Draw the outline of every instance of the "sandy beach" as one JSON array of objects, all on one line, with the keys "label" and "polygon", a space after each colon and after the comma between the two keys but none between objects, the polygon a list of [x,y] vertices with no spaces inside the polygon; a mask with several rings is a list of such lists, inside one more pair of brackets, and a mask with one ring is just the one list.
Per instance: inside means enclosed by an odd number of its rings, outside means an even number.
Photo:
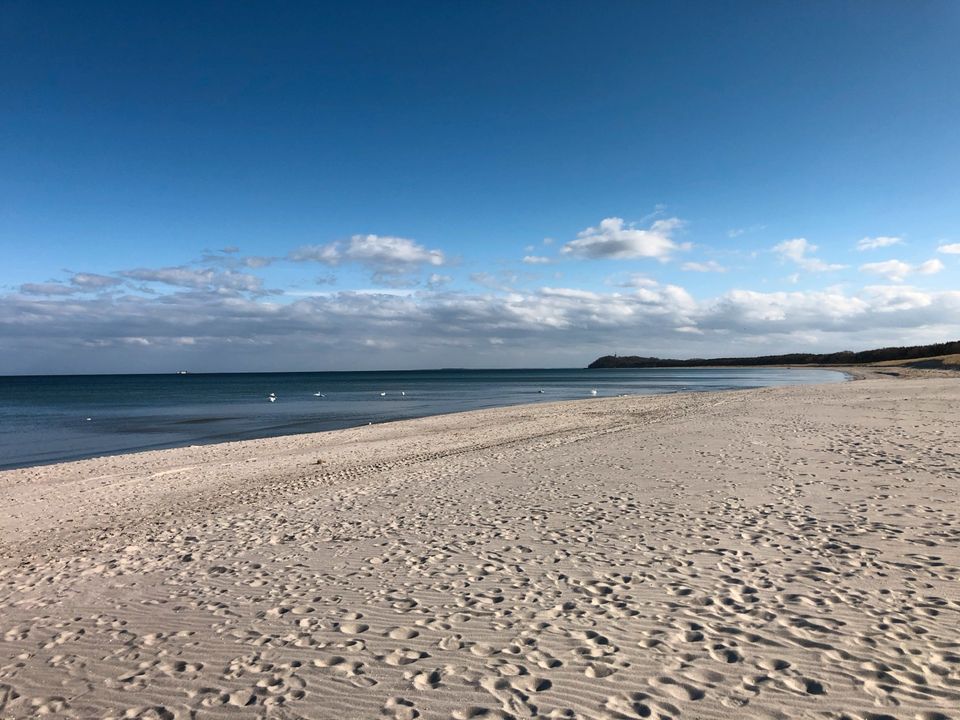
[{"label": "sandy beach", "polygon": [[916,373],[916,377],[876,377],[835,385],[578,401],[480,411],[318,434],[142,453],[0,472],[0,719],[36,716],[95,718],[832,718],[960,719],[960,383],[954,376]]}]

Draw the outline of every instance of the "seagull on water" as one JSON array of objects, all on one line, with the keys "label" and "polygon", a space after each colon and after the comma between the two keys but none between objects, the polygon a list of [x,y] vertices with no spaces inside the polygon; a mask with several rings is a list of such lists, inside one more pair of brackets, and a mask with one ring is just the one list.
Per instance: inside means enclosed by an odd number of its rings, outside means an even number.
[{"label": "seagull on water", "polygon": [[379,393],[380,397],[384,397],[388,394],[385,392],[381,392]]},{"label": "seagull on water", "polygon": [[277,398],[275,394],[271,392],[269,396],[268,395],[268,399],[270,402],[274,402],[278,399]]}]

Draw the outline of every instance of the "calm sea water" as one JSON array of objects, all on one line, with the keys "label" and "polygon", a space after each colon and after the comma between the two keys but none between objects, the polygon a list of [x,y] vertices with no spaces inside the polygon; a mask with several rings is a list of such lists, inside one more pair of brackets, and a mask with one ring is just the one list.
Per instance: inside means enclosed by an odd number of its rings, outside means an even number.
[{"label": "calm sea water", "polygon": [[590,391],[596,388],[598,397],[690,391],[706,391],[791,384],[837,382],[846,378],[842,373],[816,369],[750,368],[587,370],[450,370],[426,371],[0,377],[0,469],[142,450],[319,431],[474,409],[537,402],[591,398]]}]

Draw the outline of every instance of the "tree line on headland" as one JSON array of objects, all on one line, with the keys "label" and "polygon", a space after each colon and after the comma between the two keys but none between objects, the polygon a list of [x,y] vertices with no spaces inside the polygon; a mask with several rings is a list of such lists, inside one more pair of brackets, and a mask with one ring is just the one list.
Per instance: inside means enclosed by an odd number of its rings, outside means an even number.
[{"label": "tree line on headland", "polygon": [[825,354],[805,353],[797,353],[751,357],[668,359],[653,357],[606,355],[590,363],[589,369],[606,368],[702,367],[707,366],[750,366],[807,364],[828,365],[846,365],[927,358],[960,353],[960,341],[954,341],[928,345],[901,347],[889,347],[858,352],[846,351]]}]

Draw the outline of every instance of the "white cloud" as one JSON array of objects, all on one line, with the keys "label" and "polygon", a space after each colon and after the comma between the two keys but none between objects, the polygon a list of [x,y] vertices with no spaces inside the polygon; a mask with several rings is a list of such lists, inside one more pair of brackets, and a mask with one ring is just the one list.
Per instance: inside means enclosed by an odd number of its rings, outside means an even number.
[{"label": "white cloud", "polygon": [[233,270],[244,268],[249,269],[257,269],[269,266],[280,258],[275,257],[261,256],[238,256],[239,248],[231,247],[222,249],[219,254],[207,252],[202,255],[200,259],[191,265],[213,266],[222,267]]},{"label": "white cloud", "polygon": [[155,269],[143,268],[122,271],[118,274],[126,278],[143,282],[200,290],[208,290],[212,289],[230,291],[262,292],[262,279],[253,275],[235,272],[229,270],[220,272],[209,269],[199,269],[182,266]]},{"label": "white cloud", "polygon": [[749,233],[753,233],[762,230],[766,229],[766,226],[761,224],[750,225],[752,226],[733,228],[729,229],[726,233],[727,237],[733,239]]},{"label": "white cloud", "polygon": [[288,255],[288,259],[298,262],[304,262],[311,261],[329,265],[337,265],[341,259],[341,253],[339,247],[339,243],[330,243],[323,245],[307,245],[301,246],[292,251]]},{"label": "white cloud", "polygon": [[774,252],[778,253],[782,259],[791,261],[805,270],[812,272],[822,272],[842,269],[847,266],[839,264],[829,264],[811,255],[817,251],[818,247],[810,243],[804,238],[795,238],[781,242],[773,248]]},{"label": "white cloud", "polygon": [[532,255],[527,255],[523,257],[522,262],[526,264],[547,264],[551,263],[551,259],[549,257]]},{"label": "white cloud", "polygon": [[486,272],[476,272],[469,275],[470,281],[478,285],[489,289],[507,292],[512,291],[511,282],[509,276],[503,279],[499,278],[493,274]]},{"label": "white cloud", "polygon": [[934,258],[926,261],[917,266],[916,271],[917,273],[926,275],[938,273],[944,269],[944,263],[938,259]]},{"label": "white cloud", "polygon": [[897,282],[903,281],[907,275],[911,273],[912,269],[911,265],[905,262],[897,260],[885,261],[865,264],[860,266],[859,271],[883,276],[892,281]]},{"label": "white cloud", "polygon": [[960,243],[950,243],[938,246],[938,252],[946,254],[960,254]]},{"label": "white cloud", "polygon": [[929,307],[935,302],[936,296],[907,286],[896,285],[894,286],[869,286],[863,289],[863,294],[869,299],[870,305],[876,313],[892,313],[910,311]]},{"label": "white cloud", "polygon": [[329,265],[336,265],[344,261],[356,261],[380,273],[392,274],[408,272],[419,265],[440,266],[445,264],[446,259],[442,251],[429,249],[407,238],[369,234],[352,236],[346,243],[336,242],[323,245],[307,245],[296,249],[289,254],[289,259],[296,261],[314,261]]},{"label": "white cloud", "polygon": [[22,284],[19,288],[19,292],[27,295],[50,296],[59,296],[70,295],[79,291],[79,288],[68,286],[58,282],[47,282],[45,283],[28,283]]},{"label": "white cloud", "polygon": [[427,287],[431,289],[438,289],[444,287],[452,281],[452,276],[435,273],[431,273],[427,280]]},{"label": "white cloud", "polygon": [[411,272],[403,272],[397,269],[385,269],[376,271],[371,274],[370,279],[372,283],[386,287],[393,288],[411,288],[419,284],[417,277]]},{"label": "white cloud", "polygon": [[685,263],[681,266],[681,270],[699,272],[717,272],[722,273],[728,270],[713,259],[705,262],[689,262]]},{"label": "white cloud", "polygon": [[659,285],[657,281],[647,276],[640,273],[630,273],[624,278],[615,281],[615,278],[610,278],[607,284],[614,284],[619,287],[635,288],[648,287],[655,287]]},{"label": "white cloud", "polygon": [[903,242],[902,238],[894,236],[876,236],[874,237],[863,237],[857,244],[857,250],[864,251],[901,244]]},{"label": "white cloud", "polygon": [[438,250],[429,250],[423,246],[409,239],[389,236],[381,236],[371,235],[353,235],[344,251],[344,256],[350,259],[375,266],[382,271],[387,267],[406,266],[420,264],[436,266],[444,265],[445,259],[444,254]]},{"label": "white cloud", "polygon": [[673,240],[672,235],[683,223],[677,218],[662,219],[654,222],[649,229],[639,229],[617,217],[610,217],[601,221],[598,227],[590,227],[579,233],[576,239],[565,244],[560,252],[576,257],[595,259],[610,258],[630,259],[635,258],[653,258],[664,261],[678,250],[687,249],[687,246],[678,244]]},{"label": "white cloud", "polygon": [[249,256],[240,259],[239,264],[248,268],[255,269],[265,267],[270,265],[274,262],[275,258],[260,256]]},{"label": "white cloud", "polygon": [[139,268],[123,271],[120,274],[127,278],[147,282],[153,282],[180,287],[190,287],[199,289],[208,287],[213,279],[214,271],[192,269],[185,266],[179,266],[155,269]]},{"label": "white cloud", "polygon": [[940,272],[945,267],[939,259],[932,259],[915,266],[909,263],[894,259],[886,261],[863,264],[859,269],[863,272],[882,276],[893,282],[903,282],[907,276],[914,274],[928,275]]},{"label": "white cloud", "polygon": [[98,290],[122,284],[122,280],[118,278],[94,273],[76,273],[71,277],[70,282],[74,285],[85,290]]},{"label": "white cloud", "polygon": [[732,290],[712,302],[708,316],[711,324],[729,327],[736,322],[741,322],[748,333],[750,327],[757,331],[764,326],[768,332],[778,332],[788,327],[790,331],[809,329],[811,326],[826,329],[840,321],[847,321],[866,312],[869,306],[862,298],[846,295],[839,291],[781,292],[765,293],[743,290]]}]

